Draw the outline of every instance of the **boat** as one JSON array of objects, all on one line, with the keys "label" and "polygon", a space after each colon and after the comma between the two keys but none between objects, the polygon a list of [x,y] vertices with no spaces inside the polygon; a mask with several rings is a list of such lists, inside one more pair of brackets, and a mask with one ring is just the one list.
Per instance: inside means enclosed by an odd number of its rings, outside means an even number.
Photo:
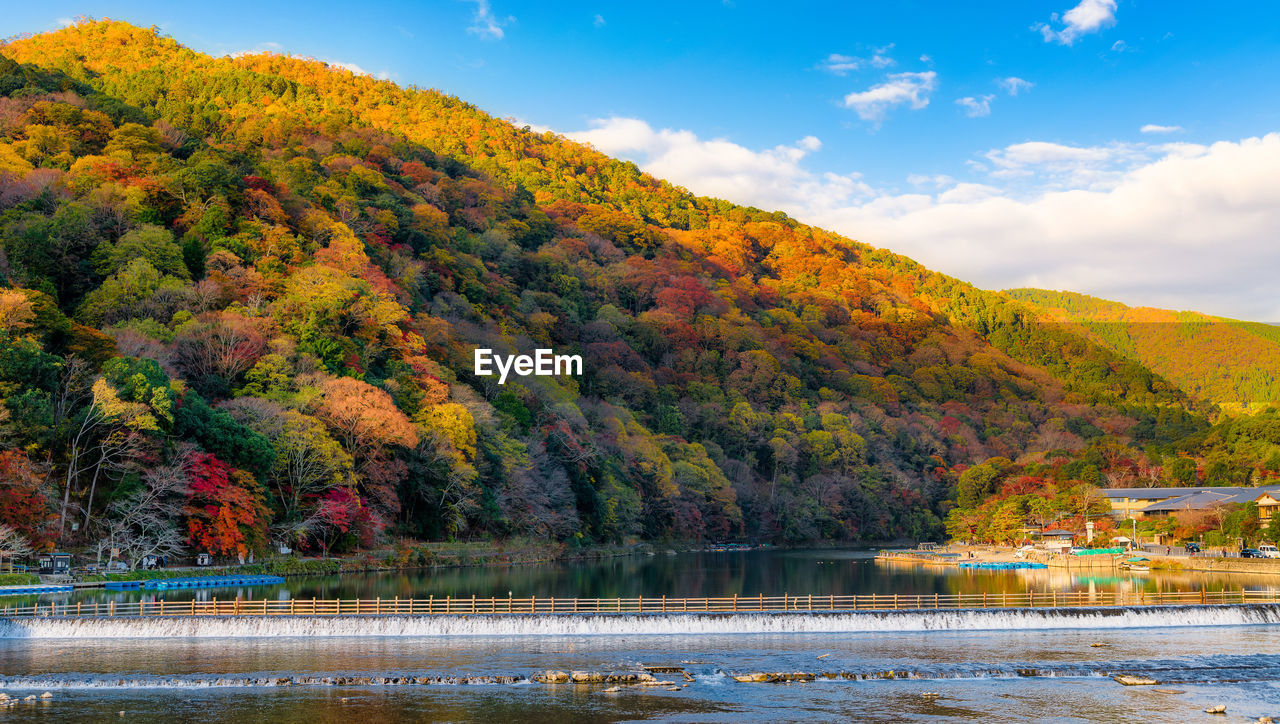
[{"label": "boat", "polygon": [[1147,572],[1151,569],[1145,564],[1149,563],[1149,559],[1139,556],[1134,556],[1119,564],[1120,567],[1131,572]]}]

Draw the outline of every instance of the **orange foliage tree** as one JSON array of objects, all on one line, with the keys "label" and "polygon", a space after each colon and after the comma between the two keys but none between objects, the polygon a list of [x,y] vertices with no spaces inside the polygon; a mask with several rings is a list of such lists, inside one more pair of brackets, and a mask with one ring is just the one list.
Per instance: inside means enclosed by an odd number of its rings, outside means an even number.
[{"label": "orange foliage tree", "polygon": [[190,497],[186,509],[188,534],[191,544],[214,555],[246,555],[252,550],[261,548],[266,541],[265,532],[270,513],[254,478],[247,472],[231,467],[210,454],[198,454],[193,457],[187,466],[190,479]]}]

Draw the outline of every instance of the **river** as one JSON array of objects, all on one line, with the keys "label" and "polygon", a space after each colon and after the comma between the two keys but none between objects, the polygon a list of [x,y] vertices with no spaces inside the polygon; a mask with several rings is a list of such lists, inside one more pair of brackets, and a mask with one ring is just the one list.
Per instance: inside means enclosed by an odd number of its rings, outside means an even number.
[{"label": "river", "polygon": [[[406,626],[367,619],[345,629],[327,623],[326,637],[283,618],[247,631],[215,621],[203,629],[125,628],[86,623],[77,628],[0,628],[0,690],[17,697],[49,691],[54,697],[0,710],[3,721],[126,719],[241,722],[456,721],[597,721],[764,722],[787,721],[1197,721],[1206,707],[1223,704],[1230,720],[1280,714],[1280,617],[1270,607],[1225,611],[1211,607],[1114,616],[1091,612],[910,613],[857,618],[803,614],[739,619],[727,631],[724,621],[689,617],[562,620],[552,634],[528,635],[547,622],[515,619],[446,626],[443,620]],[[282,586],[245,590],[170,591],[166,598],[313,597],[539,596],[581,597],[984,592],[1276,588],[1280,579],[1199,575],[1085,576],[1049,571],[966,571],[875,563],[865,552],[829,550],[678,554],[525,566],[291,578]],[[605,685],[533,684],[527,677],[542,670],[636,671],[641,666],[680,666],[690,675],[658,675],[674,685],[604,692]],[[814,672],[820,678],[806,683],[737,683],[731,675],[756,672]],[[479,681],[487,677],[515,677],[515,683],[396,685],[363,682],[368,677]],[[95,591],[71,593],[61,600],[136,600],[156,593]],[[1158,686],[1124,687],[1109,678],[1125,672],[1159,679]]]}]

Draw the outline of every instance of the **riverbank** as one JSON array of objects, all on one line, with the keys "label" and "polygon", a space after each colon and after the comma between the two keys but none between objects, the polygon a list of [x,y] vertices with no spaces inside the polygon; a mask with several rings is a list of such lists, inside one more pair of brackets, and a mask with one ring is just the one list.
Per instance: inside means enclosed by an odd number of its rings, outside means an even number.
[{"label": "riverbank", "polygon": [[952,545],[936,550],[882,550],[876,556],[877,562],[893,562],[929,566],[958,567],[962,564],[990,564],[1039,563],[1051,568],[1059,568],[1073,570],[1115,569],[1129,556],[1121,555],[1106,555],[1070,556],[1039,550],[1028,551],[1020,556],[1015,550],[980,546]]},{"label": "riverbank", "polygon": [[1155,571],[1179,571],[1224,574],[1272,575],[1280,577],[1280,559],[1249,559],[1206,556],[1174,557],[1142,551],[1109,555],[1071,556],[1039,550],[1030,551],[1019,557],[1014,550],[980,546],[950,545],[945,548],[931,551],[909,550],[881,550],[876,557],[877,562],[939,567],[957,567],[962,563],[1012,563],[1020,561],[1042,563],[1050,568],[1070,570],[1128,570],[1126,565],[1131,557],[1145,558],[1141,565]]},{"label": "riverbank", "polygon": [[1255,559],[1200,557],[1153,559],[1147,565],[1153,570],[1182,571],[1191,571],[1221,573],[1259,574],[1280,576],[1280,559]]}]

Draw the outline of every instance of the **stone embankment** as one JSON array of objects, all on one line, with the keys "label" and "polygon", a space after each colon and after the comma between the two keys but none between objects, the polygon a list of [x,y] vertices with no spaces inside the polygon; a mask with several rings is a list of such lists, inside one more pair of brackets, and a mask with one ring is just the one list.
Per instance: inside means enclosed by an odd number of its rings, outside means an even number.
[{"label": "stone embankment", "polygon": [[1269,574],[1280,575],[1280,559],[1253,559],[1206,557],[1192,557],[1164,558],[1153,558],[1149,566],[1154,569],[1170,570],[1199,571],[1221,573]]},{"label": "stone embankment", "polygon": [[1035,550],[1021,557],[1014,549],[973,546],[951,545],[944,549],[930,551],[908,550],[882,550],[876,557],[876,562],[904,563],[929,566],[956,567],[963,563],[1006,563],[1029,562],[1042,563],[1049,567],[1077,570],[1112,569],[1127,556],[1100,555],[1078,556],[1068,556],[1060,553]]}]

